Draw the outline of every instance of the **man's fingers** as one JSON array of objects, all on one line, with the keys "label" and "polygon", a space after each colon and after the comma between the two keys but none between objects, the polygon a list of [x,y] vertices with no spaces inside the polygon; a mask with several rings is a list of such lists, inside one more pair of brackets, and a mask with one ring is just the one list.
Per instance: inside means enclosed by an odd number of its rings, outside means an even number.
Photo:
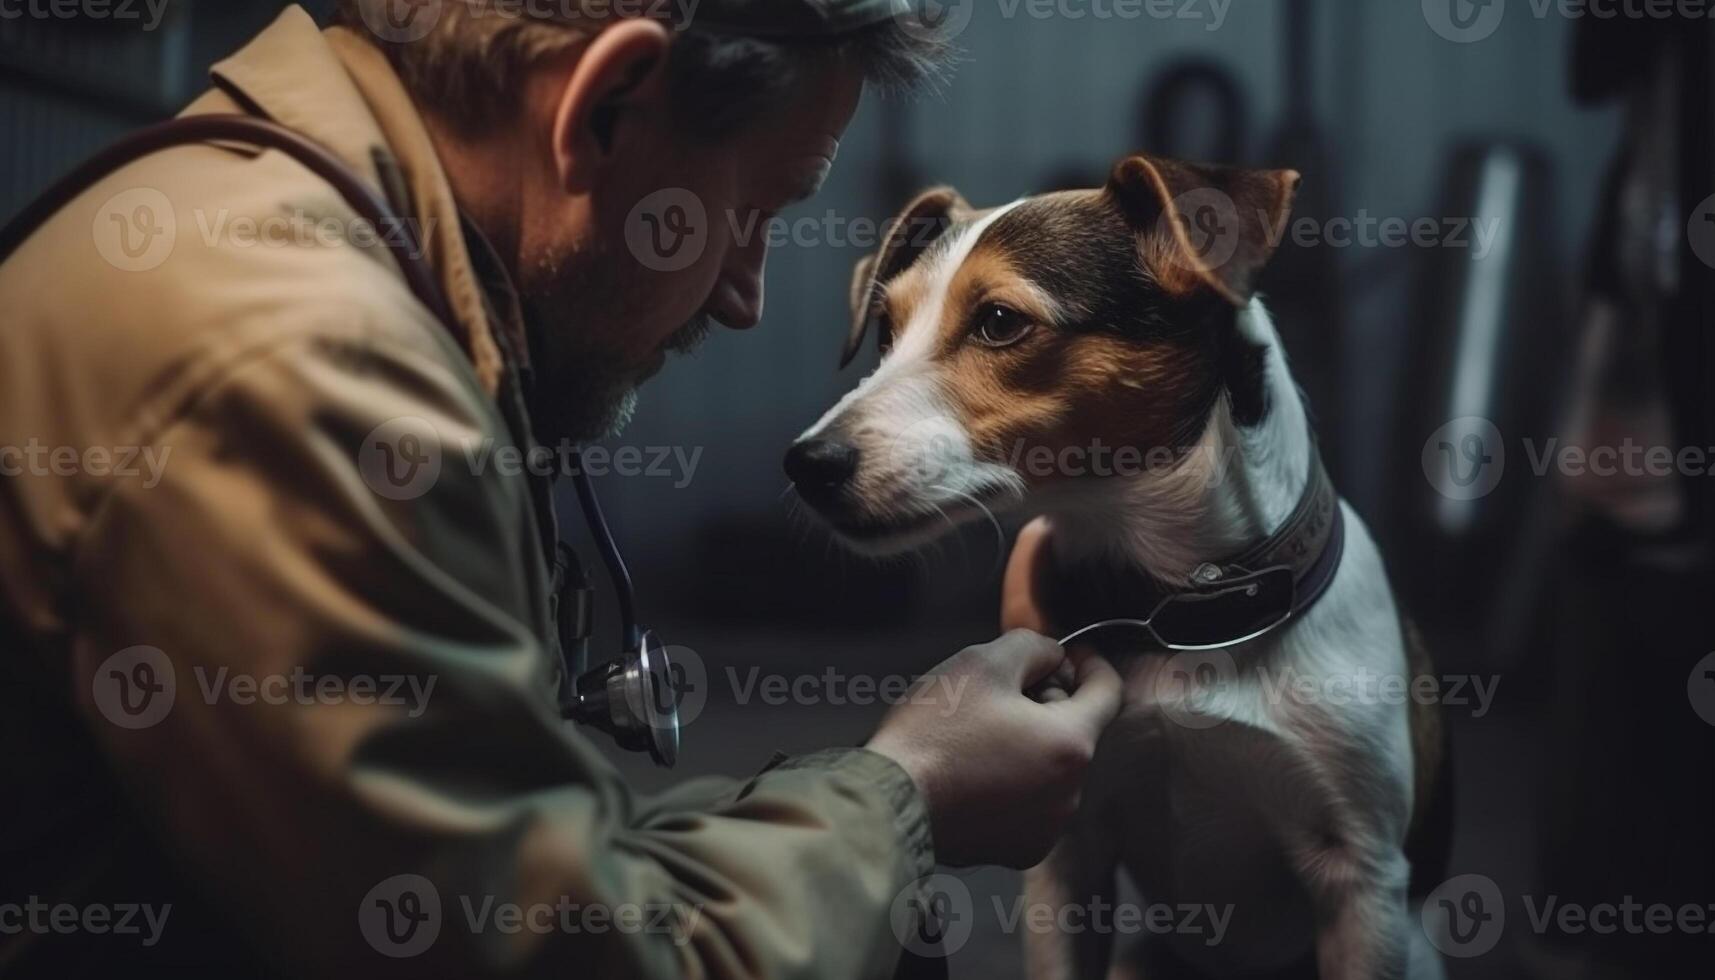
[{"label": "man's fingers", "polygon": [[1040,634],[1022,628],[1009,631],[993,645],[1002,653],[1003,667],[1012,683],[1022,692],[1054,674],[1065,662],[1065,652],[1058,642]]},{"label": "man's fingers", "polygon": [[1031,521],[1019,532],[1004,575],[1001,605],[1001,630],[1027,629],[1040,633],[1051,632],[1046,612],[1040,607],[1036,593],[1036,583],[1048,553],[1046,546],[1050,533],[1050,526],[1046,518],[1039,517]]},{"label": "man's fingers", "polygon": [[1085,649],[1067,651],[1076,667],[1076,687],[1068,701],[1055,706],[1057,710],[1071,712],[1078,724],[1087,726],[1092,733],[1100,733],[1117,715],[1122,699],[1122,681],[1114,667],[1102,657]]},{"label": "man's fingers", "polygon": [[1117,678],[1117,671],[1108,660],[1099,654],[1092,645],[1085,643],[1076,643],[1066,649],[1067,657],[1073,669],[1076,682],[1081,684],[1090,676],[1100,673],[1111,673]]}]

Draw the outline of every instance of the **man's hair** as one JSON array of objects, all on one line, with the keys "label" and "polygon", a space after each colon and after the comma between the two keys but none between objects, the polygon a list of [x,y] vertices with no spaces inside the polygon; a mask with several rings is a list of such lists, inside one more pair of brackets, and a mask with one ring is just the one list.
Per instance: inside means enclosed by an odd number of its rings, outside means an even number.
[{"label": "man's hair", "polygon": [[[478,135],[513,118],[526,75],[541,64],[574,52],[614,19],[612,0],[561,0],[530,2],[515,0],[338,0],[334,22],[353,28],[380,46],[418,103],[466,135]],[[720,0],[702,0],[690,22],[676,25],[667,65],[671,102],[693,136],[719,140],[789,99],[809,73],[832,58],[846,59],[871,84],[889,91],[909,91],[939,79],[951,56],[951,43],[921,30],[905,30],[893,17],[832,37],[772,37],[701,24],[699,16],[718,24]],[[378,36],[365,25],[364,7],[409,2],[434,5],[435,22],[420,39],[396,42]]]}]

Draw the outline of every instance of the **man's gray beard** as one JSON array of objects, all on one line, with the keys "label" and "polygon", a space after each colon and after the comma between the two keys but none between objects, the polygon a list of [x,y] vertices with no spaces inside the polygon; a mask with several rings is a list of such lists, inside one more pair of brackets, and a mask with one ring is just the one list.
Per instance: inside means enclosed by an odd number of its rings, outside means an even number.
[{"label": "man's gray beard", "polygon": [[[594,328],[587,320],[565,317],[545,317],[539,312],[548,304],[525,299],[524,306],[535,360],[535,393],[531,400],[532,422],[539,439],[550,444],[561,440],[586,441],[619,436],[634,416],[646,365],[632,364],[609,349],[586,343]],[[699,313],[662,343],[663,350],[670,353],[689,353],[710,334],[709,317]],[[559,303],[559,309],[573,308]]]},{"label": "man's gray beard", "polygon": [[[617,436],[635,415],[639,387],[654,364],[634,362],[601,341],[615,325],[596,322],[586,311],[606,311],[610,317],[625,318],[637,294],[647,289],[647,284],[628,280],[621,270],[636,271],[630,256],[599,246],[584,251],[542,256],[525,266],[518,287],[536,375],[531,403],[532,425],[539,439],[550,444],[563,440],[582,441]],[[710,332],[709,316],[698,312],[661,345],[664,353],[687,353],[696,347]]]},{"label": "man's gray beard", "polygon": [[633,419],[638,399],[637,383],[622,366],[592,352],[569,358],[569,363],[552,366],[547,376],[537,375],[536,386],[550,385],[556,396],[541,402],[550,407],[550,418],[533,420],[540,438],[581,442],[617,437]]},{"label": "man's gray beard", "polygon": [[663,346],[669,353],[692,353],[707,337],[711,330],[711,318],[706,314],[699,312],[667,339]]}]

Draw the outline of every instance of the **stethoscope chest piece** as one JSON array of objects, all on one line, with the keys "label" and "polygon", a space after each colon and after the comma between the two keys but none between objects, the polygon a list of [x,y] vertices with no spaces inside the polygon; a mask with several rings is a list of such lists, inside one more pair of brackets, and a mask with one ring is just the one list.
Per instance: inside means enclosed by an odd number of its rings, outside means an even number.
[{"label": "stethoscope chest piece", "polygon": [[671,768],[676,764],[680,743],[680,725],[671,659],[652,631],[643,633],[635,654],[616,659],[576,678],[572,716],[578,722],[593,725],[613,737],[620,747],[629,751],[647,751],[658,765]]}]

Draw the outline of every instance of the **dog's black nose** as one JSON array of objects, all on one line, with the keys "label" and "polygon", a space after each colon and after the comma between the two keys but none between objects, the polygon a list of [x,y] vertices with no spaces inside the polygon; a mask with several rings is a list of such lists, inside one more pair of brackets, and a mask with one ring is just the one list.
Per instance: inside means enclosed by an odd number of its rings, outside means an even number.
[{"label": "dog's black nose", "polygon": [[784,468],[800,495],[809,500],[826,500],[839,492],[855,473],[859,458],[858,450],[846,443],[827,439],[810,439],[795,443],[786,454]]}]

